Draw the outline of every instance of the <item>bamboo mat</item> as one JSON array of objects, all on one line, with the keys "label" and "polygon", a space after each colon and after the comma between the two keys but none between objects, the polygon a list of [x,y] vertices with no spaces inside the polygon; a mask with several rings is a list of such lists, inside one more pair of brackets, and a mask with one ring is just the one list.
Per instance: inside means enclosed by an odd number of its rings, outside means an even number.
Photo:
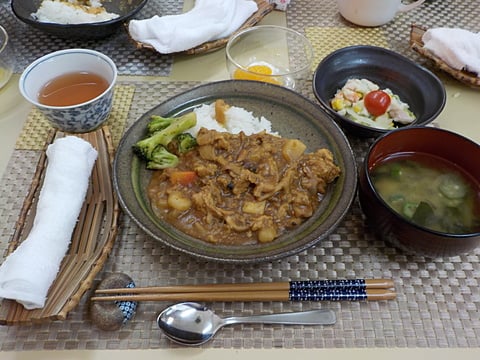
[{"label": "bamboo mat", "polygon": [[[327,327],[316,326],[242,325],[225,327],[205,348],[250,349],[290,348],[295,349],[328,348],[389,348],[400,347],[441,348],[452,347],[463,348],[480,346],[480,248],[468,255],[434,259],[404,254],[373,235],[365,225],[359,205],[356,200],[343,222],[327,239],[315,247],[288,258],[264,264],[234,265],[201,261],[163,246],[147,236],[125,215],[120,215],[118,237],[103,270],[97,277],[94,285],[111,272],[125,272],[136,281],[137,286],[273,281],[354,278],[393,278],[398,295],[397,300],[380,302],[334,302],[314,303],[264,302],[206,303],[222,316],[261,314],[327,308],[335,310],[338,320],[336,325]],[[135,318],[117,332],[103,332],[94,327],[89,319],[88,292],[66,320],[29,326],[0,327],[0,351],[91,349],[143,349],[176,348],[154,324],[156,316],[168,303],[140,303]],[[369,31],[368,41],[376,44],[386,42],[388,47],[413,58],[417,55],[408,49],[409,23],[413,21],[429,26],[444,26],[450,24],[479,31],[477,2],[431,1],[419,10],[402,17],[378,31]],[[40,152],[32,148],[15,149],[0,186],[0,217],[1,251],[12,234],[14,225],[33,175]],[[304,32],[313,40],[317,58],[338,46],[332,28],[351,28],[336,13],[335,2],[327,0],[317,1],[293,0],[287,14],[288,25]],[[149,109],[177,93],[185,91],[199,84],[194,82],[133,81],[119,83],[121,87],[134,88],[132,101],[119,112],[126,118],[126,128]],[[358,162],[362,160],[371,140],[349,137]],[[310,83],[301,93],[314,100]]]}]

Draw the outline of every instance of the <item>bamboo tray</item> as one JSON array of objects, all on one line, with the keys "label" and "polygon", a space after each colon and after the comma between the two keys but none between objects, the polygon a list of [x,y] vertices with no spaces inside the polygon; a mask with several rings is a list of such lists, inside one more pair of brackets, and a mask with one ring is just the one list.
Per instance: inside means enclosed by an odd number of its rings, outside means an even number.
[{"label": "bamboo tray", "polygon": [[480,87],[480,77],[470,72],[458,70],[454,69],[451,67],[441,59],[433,54],[432,52],[424,48],[424,44],[422,40],[423,35],[427,29],[423,27],[415,25],[412,25],[410,35],[410,47],[415,51],[421,55],[432,61],[436,67],[443,71],[447,73],[456,79],[464,83],[473,87]]},{"label": "bamboo tray", "polygon": [[[55,320],[65,320],[69,312],[77,306],[82,296],[91,286],[96,275],[102,268],[113,246],[117,233],[117,224],[120,210],[117,199],[112,186],[111,167],[114,151],[109,130],[105,127],[94,132],[76,135],[91,143],[98,152],[98,156],[92,171],[89,188],[73,234],[69,249],[62,262],[57,277],[49,290],[44,308],[31,310],[27,310],[20,304],[12,300],[5,299],[1,302],[0,311],[0,325],[32,324]],[[44,150],[38,163],[34,177],[28,194],[25,200],[11,240],[7,249],[6,255],[10,254],[27,236],[32,226],[36,211],[36,207],[47,165],[47,157]],[[64,133],[57,131],[52,131],[49,135],[45,148],[57,138],[64,137]]]},{"label": "bamboo tray", "polygon": [[[275,5],[270,3],[265,0],[255,0],[259,9],[245,21],[245,22],[234,34],[247,28],[252,27],[262,20],[262,19],[274,9]],[[229,37],[219,39],[212,41],[204,43],[196,47],[180,52],[181,54],[192,55],[196,55],[211,52],[219,49],[225,46],[229,39]],[[138,49],[146,49],[156,51],[153,46],[140,42],[134,40],[130,38],[134,43]],[[128,32],[128,25],[127,27],[127,34]]]}]

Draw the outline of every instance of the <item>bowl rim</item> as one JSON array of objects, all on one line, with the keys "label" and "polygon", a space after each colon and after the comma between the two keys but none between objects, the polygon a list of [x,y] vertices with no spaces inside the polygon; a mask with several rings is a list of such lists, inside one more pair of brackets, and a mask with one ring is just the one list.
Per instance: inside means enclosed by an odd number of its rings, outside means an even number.
[{"label": "bowl rim", "polygon": [[[322,107],[332,118],[339,118],[350,126],[355,127],[362,131],[374,133],[381,135],[400,129],[417,126],[422,126],[435,120],[441,113],[444,109],[446,104],[447,96],[445,87],[443,83],[433,72],[417,63],[409,58],[395,51],[378,46],[370,45],[351,45],[335,50],[322,59],[314,71],[312,85],[315,96]],[[425,120],[420,124],[416,124],[417,118],[412,124],[408,124],[394,129],[383,129],[371,127],[366,125],[360,124],[339,114],[332,109],[327,100],[319,96],[316,79],[321,70],[322,65],[332,60],[334,57],[346,52],[355,51],[373,51],[379,53],[387,54],[394,57],[403,62],[410,65],[431,77],[438,86],[442,93],[440,105],[430,117]]]},{"label": "bowl rim", "polygon": [[258,73],[250,71],[245,67],[241,65],[236,61],[232,57],[229,50],[234,44],[237,39],[245,34],[256,31],[267,30],[280,30],[286,33],[294,34],[303,40],[307,44],[308,52],[308,60],[306,65],[298,70],[286,72],[282,72],[274,74],[269,75],[261,74],[264,78],[272,78],[294,74],[302,73],[311,69],[314,57],[314,53],[313,46],[308,38],[303,34],[293,29],[284,26],[276,25],[258,25],[253,27],[247,28],[238,32],[229,38],[226,45],[225,50],[225,54],[227,61],[229,61],[236,67],[246,72],[254,75],[258,75]]},{"label": "bowl rim", "polygon": [[4,27],[0,25],[0,33],[3,37],[3,41],[1,44],[0,49],[0,53],[2,53],[7,47],[10,41],[9,35],[7,31]]},{"label": "bowl rim", "polygon": [[[116,84],[118,73],[117,67],[113,60],[108,56],[96,50],[80,48],[72,48],[70,49],[65,49],[52,52],[38,58],[28,65],[26,69],[21,74],[18,82],[19,90],[23,97],[32,104],[40,108],[55,110],[65,110],[72,109],[91,104],[101,98],[113,89]],[[111,68],[113,73],[113,77],[107,89],[97,96],[85,102],[67,106],[51,106],[40,103],[38,100],[33,98],[28,95],[25,89],[25,82],[28,76],[38,65],[55,57],[66,55],[72,55],[76,53],[91,55],[100,58],[106,62]]]},{"label": "bowl rim", "polygon": [[[448,233],[435,230],[419,225],[402,216],[388,205],[379,194],[376,188],[373,184],[370,174],[370,170],[368,165],[368,161],[372,152],[377,145],[388,137],[393,136],[398,132],[411,131],[413,130],[418,131],[443,132],[479,147],[480,145],[466,137],[450,130],[425,126],[417,126],[415,127],[396,129],[389,132],[377,138],[372,144],[365,155],[363,163],[360,168],[365,176],[368,186],[374,196],[381,204],[385,211],[386,211],[392,216],[399,221],[404,222],[416,229],[425,232],[438,236],[460,239],[461,238],[468,238],[480,236],[480,231],[460,234]],[[383,154],[382,158],[383,158],[393,153]]]},{"label": "bowl rim", "polygon": [[146,4],[149,0],[142,0],[135,8],[131,10],[127,13],[110,20],[98,22],[81,23],[71,24],[62,24],[51,22],[42,22],[35,19],[30,16],[26,17],[21,14],[17,11],[16,5],[23,0],[11,0],[11,6],[12,10],[16,17],[24,22],[33,26],[42,27],[46,27],[65,30],[63,29],[67,28],[76,29],[81,29],[91,27],[95,28],[98,27],[107,27],[110,25],[116,25],[119,23],[123,22],[140,11]]}]

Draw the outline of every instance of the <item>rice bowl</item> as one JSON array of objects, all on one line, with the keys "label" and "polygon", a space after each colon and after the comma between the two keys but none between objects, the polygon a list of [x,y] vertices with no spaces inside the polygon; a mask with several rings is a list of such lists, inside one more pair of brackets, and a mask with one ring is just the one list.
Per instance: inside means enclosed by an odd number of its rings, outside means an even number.
[{"label": "rice bowl", "polygon": [[33,16],[39,9],[40,0],[11,0],[11,8],[15,16],[21,21],[34,28],[44,32],[61,38],[70,39],[101,39],[111,35],[119,30],[123,24],[139,12],[144,7],[148,0],[127,0],[105,1],[103,3],[105,10],[110,13],[118,14],[119,16],[111,20],[71,24],[64,24],[52,22],[42,22]]},{"label": "rice bowl", "polygon": [[90,23],[108,21],[119,17],[119,14],[108,12],[102,5],[101,1],[97,0],[89,1],[90,5],[84,5],[75,0],[65,1],[43,0],[40,6],[36,12],[31,16],[41,22],[45,22],[63,24],[71,24]]}]

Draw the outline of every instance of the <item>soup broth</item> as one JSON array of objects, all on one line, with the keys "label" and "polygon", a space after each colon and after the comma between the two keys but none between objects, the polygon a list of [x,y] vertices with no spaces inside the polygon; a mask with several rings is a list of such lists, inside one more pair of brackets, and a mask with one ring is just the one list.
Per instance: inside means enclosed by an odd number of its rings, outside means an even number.
[{"label": "soup broth", "polygon": [[467,175],[464,171],[453,164],[429,155],[414,153],[405,153],[400,156],[387,159],[374,167],[371,172],[372,183],[384,201],[398,213],[419,225],[436,231],[457,234],[471,233],[480,231],[480,185],[478,181]]},{"label": "soup broth", "polygon": [[102,94],[109,86],[108,81],[101,76],[94,73],[84,72],[74,72],[61,75],[48,82],[39,90],[38,101],[42,104],[50,106],[69,106],[83,103],[93,99]]}]

